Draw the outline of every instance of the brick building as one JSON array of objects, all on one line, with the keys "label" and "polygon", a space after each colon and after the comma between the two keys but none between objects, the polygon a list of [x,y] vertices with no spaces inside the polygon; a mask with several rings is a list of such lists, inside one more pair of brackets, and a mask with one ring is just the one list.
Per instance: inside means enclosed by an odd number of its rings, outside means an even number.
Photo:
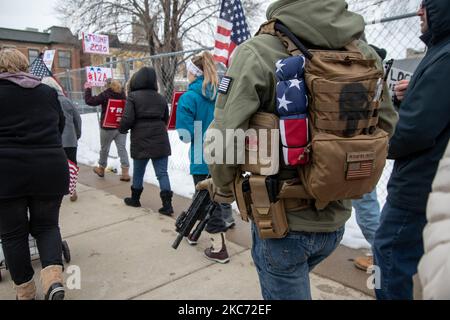
[{"label": "brick building", "polygon": [[21,51],[29,59],[30,63],[42,52],[46,50],[56,50],[52,70],[53,73],[57,73],[72,69],[80,68],[81,48],[79,40],[72,33],[68,28],[64,27],[53,26],[43,32],[39,32],[38,30],[29,28],[26,30],[20,30],[0,28],[0,48],[9,47],[15,48]]}]

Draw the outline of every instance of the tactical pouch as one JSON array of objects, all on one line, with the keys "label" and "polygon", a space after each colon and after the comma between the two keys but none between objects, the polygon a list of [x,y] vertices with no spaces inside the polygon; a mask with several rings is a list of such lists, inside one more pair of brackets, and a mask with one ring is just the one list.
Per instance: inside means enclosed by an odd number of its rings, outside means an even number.
[{"label": "tactical pouch", "polygon": [[288,233],[288,225],[284,207],[284,201],[282,200],[274,199],[273,195],[270,195],[267,186],[267,180],[271,177],[252,175],[249,180],[252,202],[251,206],[252,210],[252,217],[258,231],[259,237],[262,239],[277,238],[282,238]]},{"label": "tactical pouch", "polygon": [[263,175],[267,176],[277,174],[279,170],[279,142],[280,138],[279,131],[279,118],[274,114],[262,112],[258,112],[253,115],[249,122],[249,130],[247,130],[247,135],[245,143],[245,163],[241,166],[241,170],[245,172],[250,172],[257,175]]},{"label": "tactical pouch", "polygon": [[300,179],[296,178],[298,179],[287,180],[283,182],[278,197],[283,200],[286,212],[297,212],[305,209],[310,207],[313,199],[307,192],[303,185],[300,183]]},{"label": "tactical pouch", "polygon": [[251,195],[250,191],[249,178],[248,176],[244,177],[242,174],[238,174],[235,180],[233,185],[234,189],[234,194],[235,198],[242,220],[248,222],[251,217],[252,213],[251,206]]},{"label": "tactical pouch", "polygon": [[[322,132],[314,135],[312,140],[313,160],[309,166],[299,167],[299,174],[307,192],[317,200],[316,206],[319,210],[328,203],[337,199],[352,199],[359,198],[363,195],[373,190],[382,174],[387,156],[388,144],[388,135],[385,131],[378,129],[371,135],[359,135],[355,136],[350,139],[327,133]],[[318,206],[319,202],[324,204]]]}]

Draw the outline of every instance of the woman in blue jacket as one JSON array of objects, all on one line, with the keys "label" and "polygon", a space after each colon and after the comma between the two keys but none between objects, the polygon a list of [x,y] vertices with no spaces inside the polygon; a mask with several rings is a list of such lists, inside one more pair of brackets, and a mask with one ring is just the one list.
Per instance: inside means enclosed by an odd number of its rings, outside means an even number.
[{"label": "woman in blue jacket", "polygon": [[[204,135],[214,117],[214,107],[217,94],[218,78],[213,56],[205,50],[201,55],[196,56],[187,62],[187,66],[189,84],[187,92],[182,95],[178,103],[176,118],[176,128],[182,141],[186,143],[191,143],[190,154],[190,173],[193,177],[195,185],[206,178],[209,174],[207,165],[204,160],[203,155],[203,149]],[[210,219],[205,229],[211,236],[212,247],[205,250],[205,254],[208,259],[221,263],[225,263],[229,261],[229,257],[226,250],[224,232],[230,227],[234,225],[232,214],[231,206],[227,204],[221,204]],[[189,236],[188,241],[191,245],[195,245],[198,241]]]}]

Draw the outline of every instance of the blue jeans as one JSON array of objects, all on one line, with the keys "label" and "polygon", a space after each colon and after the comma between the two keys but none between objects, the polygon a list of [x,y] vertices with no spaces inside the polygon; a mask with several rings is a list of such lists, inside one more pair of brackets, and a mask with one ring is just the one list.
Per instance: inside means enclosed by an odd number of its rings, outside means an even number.
[{"label": "blue jeans", "polygon": [[413,282],[412,278],[417,272],[418,263],[424,252],[422,234],[424,228],[426,224],[426,216],[424,212],[417,212],[393,207],[389,202],[386,202],[381,215],[381,221],[380,226],[376,233],[373,248],[374,253],[375,265],[379,267],[381,279],[380,288],[375,290],[377,299],[385,300],[397,299],[408,300],[413,300]]},{"label": "blue jeans", "polygon": [[380,206],[377,197],[376,188],[371,192],[366,194],[360,199],[351,201],[355,210],[355,214],[357,222],[365,238],[369,243],[372,247],[374,242],[375,233],[379,226],[380,222]]},{"label": "blue jeans", "polygon": [[[159,158],[151,159],[153,164],[154,169],[159,183],[160,191],[171,191],[171,187],[167,169],[168,165],[168,157]],[[143,181],[147,165],[150,159],[134,159],[133,185],[133,188],[138,189],[143,188]]]},{"label": "blue jeans", "polygon": [[311,300],[310,283],[309,274],[313,268],[332,253],[341,241],[344,233],[344,226],[335,232],[325,233],[289,232],[285,238],[279,239],[267,239],[263,240],[259,238],[255,225],[252,222],[252,238],[253,242],[252,251],[252,255],[258,274],[263,298],[266,300]]}]

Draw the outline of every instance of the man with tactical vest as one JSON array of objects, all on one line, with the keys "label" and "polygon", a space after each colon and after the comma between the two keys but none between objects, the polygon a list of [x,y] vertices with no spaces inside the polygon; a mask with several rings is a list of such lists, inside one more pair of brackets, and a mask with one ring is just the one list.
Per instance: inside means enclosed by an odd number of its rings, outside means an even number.
[{"label": "man with tactical vest", "polygon": [[[291,45],[297,43],[284,41],[287,38],[280,37],[289,31],[308,49],[345,50],[345,47],[354,52],[335,65],[339,70],[346,66],[358,68],[371,68],[373,79],[364,82],[369,88],[355,88],[365,95],[353,94],[351,83],[347,84],[347,92],[343,88],[340,97],[326,103],[332,108],[340,104],[345,105],[342,112],[334,114],[323,112],[329,119],[316,119],[320,114],[315,96],[310,102],[310,133],[317,137],[318,134],[339,131],[345,138],[336,138],[345,141],[347,138],[367,134],[367,137],[379,134],[384,143],[376,156],[375,152],[347,152],[346,168],[335,173],[336,178],[345,174],[348,180],[358,178],[358,175],[370,174],[376,166],[377,175],[359,196],[372,190],[379,177],[385,158],[380,160],[382,165],[373,163],[374,157],[383,158],[387,150],[388,135],[392,135],[397,116],[390,101],[386,88],[382,96],[376,97],[375,90],[381,89],[383,69],[376,52],[359,39],[364,30],[364,20],[360,15],[348,11],[345,0],[279,0],[271,4],[267,11],[267,19],[270,21],[262,26],[259,33],[236,49],[229,69],[221,84],[215,110],[215,118],[209,129],[224,133],[226,130],[246,130],[256,122],[255,115],[276,114],[277,103],[290,103],[277,97],[277,70],[283,65],[280,61],[298,53],[306,57],[306,82],[311,90],[311,74],[314,70],[314,61],[326,61],[326,55],[312,51],[311,58],[308,51],[301,51]],[[208,189],[214,201],[231,203],[236,198],[242,217],[244,211],[252,219],[252,254],[260,280],[263,299],[311,299],[309,273],[319,263],[330,255],[339,244],[344,232],[344,226],[351,214],[351,201],[346,196],[331,202],[326,193],[353,195],[353,193],[345,193],[345,185],[340,191],[330,179],[330,192],[317,192],[304,183],[311,177],[309,171],[280,163],[280,170],[269,173],[270,177],[255,176],[254,171],[244,168],[237,163],[211,164],[209,167],[212,178],[197,185],[198,189]],[[249,181],[250,191],[247,196],[241,197],[248,190],[235,182],[240,179],[242,171],[253,171]],[[236,146],[231,140],[224,145],[224,155],[230,152],[245,152],[241,150],[235,150]],[[215,139],[205,139],[205,155],[211,152]],[[312,158],[318,161],[320,153],[312,141]],[[361,159],[370,164],[366,172],[364,165],[361,167]],[[305,147],[305,155],[309,152],[310,146]],[[333,155],[334,149],[331,146],[329,155]],[[292,82],[295,87],[302,81]],[[336,59],[341,58],[343,54],[337,54]],[[359,104],[367,106],[367,112]],[[274,196],[269,194],[276,188]],[[359,117],[361,113],[369,118]],[[243,206],[242,199],[248,200]],[[275,21],[281,29],[276,29]],[[365,62],[361,62],[361,52]],[[266,210],[263,203],[268,203]],[[347,113],[347,105],[351,106]]]}]

